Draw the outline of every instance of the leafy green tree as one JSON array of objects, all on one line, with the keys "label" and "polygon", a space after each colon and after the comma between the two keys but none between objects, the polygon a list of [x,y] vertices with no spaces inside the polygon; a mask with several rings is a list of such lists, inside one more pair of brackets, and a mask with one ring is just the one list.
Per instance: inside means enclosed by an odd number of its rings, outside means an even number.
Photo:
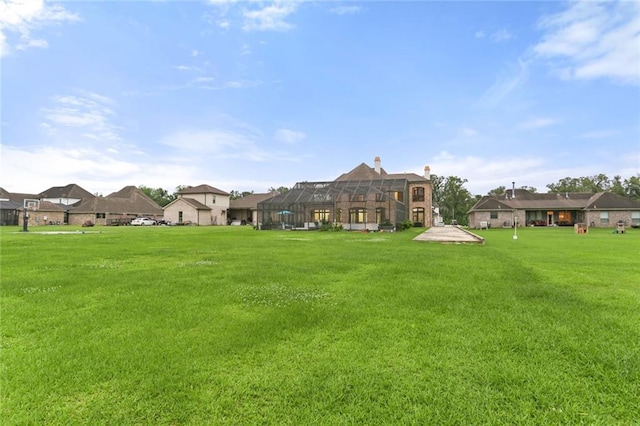
[{"label": "leafy green tree", "polygon": [[468,180],[455,176],[443,177],[432,175],[431,177],[434,206],[440,207],[440,212],[445,222],[450,222],[455,219],[459,224],[466,225],[468,222],[467,213],[477,199],[463,186]]},{"label": "leafy green tree", "polygon": [[443,189],[446,178],[433,174],[430,176],[432,187],[432,199],[434,207],[439,207],[442,205],[443,197]]},{"label": "leafy green tree", "polygon": [[625,189],[624,184],[620,175],[616,175],[611,181],[611,184],[610,191],[615,194],[623,196],[627,196]]},{"label": "leafy green tree", "polygon": [[492,196],[497,196],[505,194],[506,188],[505,186],[500,186],[496,188],[491,190],[486,194]]},{"label": "leafy green tree", "polygon": [[140,184],[139,189],[153,200],[162,207],[166,206],[168,204],[176,198],[175,194],[171,194],[166,190],[162,188],[150,188]]},{"label": "leafy green tree", "polygon": [[233,189],[230,193],[230,198],[231,200],[235,200],[243,198],[248,195],[250,195],[254,193],[254,191],[245,191],[241,192],[234,190]]},{"label": "leafy green tree", "polygon": [[528,186],[524,185],[526,186],[522,186],[518,189],[529,191],[527,192],[533,193],[537,193],[537,188],[530,186]]},{"label": "leafy green tree", "polygon": [[282,194],[286,194],[289,190],[290,189],[284,186],[281,186],[277,188],[273,187],[268,188],[268,192],[276,192]]},{"label": "leafy green tree", "polygon": [[626,196],[633,199],[640,200],[640,174],[636,175],[624,180],[624,189]]}]

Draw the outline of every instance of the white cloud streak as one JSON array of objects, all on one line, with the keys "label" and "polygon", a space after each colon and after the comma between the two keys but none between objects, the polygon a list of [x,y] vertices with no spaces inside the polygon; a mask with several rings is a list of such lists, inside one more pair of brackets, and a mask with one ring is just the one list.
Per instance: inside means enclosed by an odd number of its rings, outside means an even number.
[{"label": "white cloud streak", "polygon": [[551,126],[559,123],[561,121],[555,118],[545,117],[537,117],[520,123],[519,128],[523,129],[530,130],[538,129]]},{"label": "white cloud streak", "polygon": [[244,23],[242,27],[243,31],[278,31],[285,32],[290,30],[295,26],[285,20],[296,11],[298,5],[296,1],[279,1],[257,10],[244,9],[243,13]]},{"label": "white cloud streak", "polygon": [[92,93],[88,93],[83,96],[57,96],[52,99],[54,106],[42,109],[42,113],[47,121],[43,124],[52,134],[63,128],[78,128],[82,131],[81,135],[95,140],[110,141],[119,141],[118,127],[111,122],[116,113],[110,108],[114,103],[110,98]]},{"label": "white cloud streak", "polygon": [[340,5],[342,6],[337,6],[330,9],[330,13],[338,15],[345,15],[356,14],[360,13],[363,9],[359,6],[352,5],[346,6],[348,5]]},{"label": "white cloud streak", "polygon": [[571,79],[584,79],[607,78],[622,84],[640,85],[640,2],[634,1],[603,2],[598,1],[571,2],[565,11],[545,17],[539,21],[539,28],[545,32],[540,43],[535,46],[533,50],[540,58],[549,60],[551,68],[560,76]]},{"label": "white cloud streak", "polygon": [[51,5],[45,4],[44,0],[9,0],[0,2],[0,57],[7,55],[12,51],[11,43],[9,37],[13,38],[15,35],[19,35],[19,42],[16,46],[16,50],[23,50],[34,47],[43,48],[48,47],[48,42],[40,38],[32,38],[32,33],[43,27],[66,22],[72,22],[80,20],[79,15],[68,11],[61,5]]},{"label": "white cloud streak", "polygon": [[275,134],[275,139],[280,142],[285,144],[292,145],[297,144],[302,141],[306,138],[306,134],[302,132],[295,131],[290,129],[278,129]]}]

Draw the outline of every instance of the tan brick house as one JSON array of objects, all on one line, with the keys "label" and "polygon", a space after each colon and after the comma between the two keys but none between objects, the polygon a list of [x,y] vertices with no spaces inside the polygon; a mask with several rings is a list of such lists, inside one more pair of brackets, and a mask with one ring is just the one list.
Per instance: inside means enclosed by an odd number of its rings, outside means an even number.
[{"label": "tan brick house", "polygon": [[631,199],[610,192],[588,193],[533,193],[520,189],[506,191],[503,195],[482,197],[469,211],[469,227],[480,228],[485,224],[491,227],[511,227],[515,220],[521,226],[572,226],[577,223],[583,223],[593,227],[614,227],[620,222],[628,226],[640,226],[640,201]]},{"label": "tan brick house", "polygon": [[227,225],[227,219],[230,202],[230,194],[217,188],[204,184],[193,187],[189,187],[178,191],[176,199],[164,207],[164,216],[165,220],[178,224],[211,225]]}]

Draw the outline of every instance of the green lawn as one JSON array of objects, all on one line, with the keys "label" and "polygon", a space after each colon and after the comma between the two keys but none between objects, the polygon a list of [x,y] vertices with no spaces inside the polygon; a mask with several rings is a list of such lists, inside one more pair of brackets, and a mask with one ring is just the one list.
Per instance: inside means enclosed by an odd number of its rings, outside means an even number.
[{"label": "green lawn", "polygon": [[255,231],[248,227],[95,227],[76,234],[44,235],[36,231],[70,228],[41,227],[22,234],[15,227],[0,228],[1,260],[1,424],[292,424],[640,424],[640,229],[619,235],[600,228],[580,236],[568,228],[519,230],[515,242],[511,230],[494,229],[478,232],[487,239],[484,246],[412,242],[419,230],[391,233]]}]

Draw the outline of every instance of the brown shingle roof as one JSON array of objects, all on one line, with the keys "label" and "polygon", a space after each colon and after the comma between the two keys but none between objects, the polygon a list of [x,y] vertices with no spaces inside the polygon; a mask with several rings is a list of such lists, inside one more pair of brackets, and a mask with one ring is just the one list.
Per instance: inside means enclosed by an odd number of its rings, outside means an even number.
[{"label": "brown shingle roof", "polygon": [[257,205],[258,203],[278,195],[278,193],[268,192],[270,193],[259,193],[247,195],[239,199],[233,200],[230,201],[230,209],[257,209]]},{"label": "brown shingle roof", "polygon": [[211,193],[221,195],[229,195],[229,193],[219,189],[205,184],[204,184],[193,187],[186,188],[179,191],[178,194],[184,195],[185,194],[207,194]]},{"label": "brown shingle roof", "polygon": [[91,199],[83,200],[71,208],[72,213],[88,212],[99,213],[149,215],[159,215],[163,214],[162,208],[139,189],[133,186],[128,186],[117,192],[115,192],[106,197],[92,197]]},{"label": "brown shingle roof", "polygon": [[40,193],[38,198],[72,198],[85,199],[90,198],[95,196],[76,184],[69,184],[65,186],[56,187],[52,187]]},{"label": "brown shingle roof", "polygon": [[599,193],[549,193],[537,194],[522,190],[516,190],[516,198],[510,198],[511,191],[499,196],[484,196],[473,206],[470,212],[476,211],[504,209],[533,210],[555,209],[580,210],[604,210],[613,209],[636,210],[640,209],[640,201],[627,198],[616,194],[603,192]]}]

